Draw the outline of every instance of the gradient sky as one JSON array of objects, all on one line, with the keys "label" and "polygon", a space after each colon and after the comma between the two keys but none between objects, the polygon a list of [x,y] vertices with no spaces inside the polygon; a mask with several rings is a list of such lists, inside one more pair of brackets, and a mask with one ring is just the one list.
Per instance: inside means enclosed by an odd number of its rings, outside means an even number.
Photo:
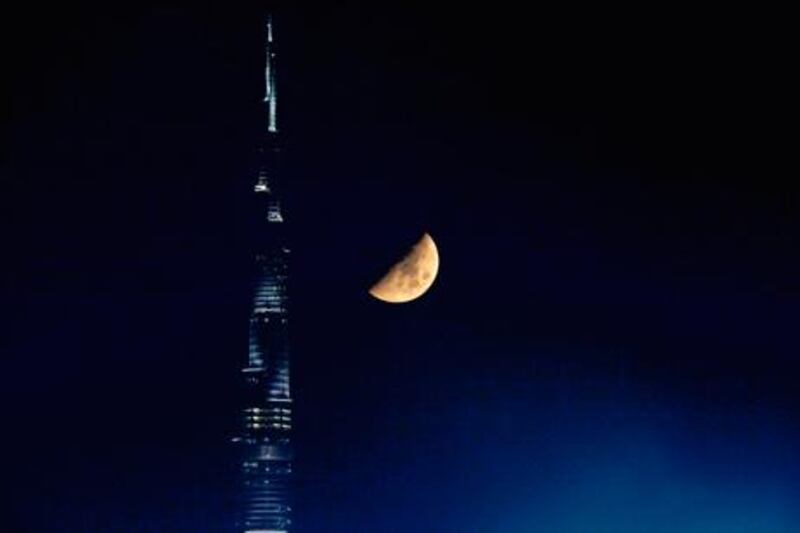
[{"label": "gradient sky", "polygon": [[[287,217],[293,238],[292,328],[297,460],[297,526],[301,532],[650,533],[788,533],[800,530],[798,429],[798,188],[787,133],[789,93],[784,32],[753,13],[561,11],[542,6],[527,14],[517,9],[387,8],[349,1],[346,5],[290,9],[277,19],[281,116],[286,142]],[[0,523],[6,531],[222,531],[231,507],[228,438],[236,426],[238,368],[246,356],[250,258],[246,213],[256,142],[263,127],[261,10],[166,3],[118,7],[16,8],[3,17],[4,94],[0,130],[3,325],[0,374],[6,463]],[[441,255],[440,277],[425,298],[401,307],[372,300],[365,291],[425,230],[435,236]]]}]

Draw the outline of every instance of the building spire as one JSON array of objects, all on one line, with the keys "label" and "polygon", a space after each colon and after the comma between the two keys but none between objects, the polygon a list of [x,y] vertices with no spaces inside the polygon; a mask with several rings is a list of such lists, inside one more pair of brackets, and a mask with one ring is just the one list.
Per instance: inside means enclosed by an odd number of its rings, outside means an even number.
[{"label": "building spire", "polygon": [[266,38],[265,86],[265,92],[264,101],[266,105],[267,117],[267,127],[269,132],[273,133],[277,133],[277,100],[275,62],[275,53],[273,47],[273,35],[272,16],[268,15],[267,19]]}]

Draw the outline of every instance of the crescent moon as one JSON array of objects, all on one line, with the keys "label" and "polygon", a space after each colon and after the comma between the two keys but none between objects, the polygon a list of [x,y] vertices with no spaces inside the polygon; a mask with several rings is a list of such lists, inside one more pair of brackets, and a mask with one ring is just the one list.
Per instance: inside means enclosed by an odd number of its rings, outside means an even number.
[{"label": "crescent moon", "polygon": [[431,287],[437,275],[439,267],[439,254],[435,243],[429,234],[425,233],[422,237],[406,256],[392,267],[381,279],[370,288],[369,293],[374,297],[387,303],[403,303],[411,301],[420,297]]}]

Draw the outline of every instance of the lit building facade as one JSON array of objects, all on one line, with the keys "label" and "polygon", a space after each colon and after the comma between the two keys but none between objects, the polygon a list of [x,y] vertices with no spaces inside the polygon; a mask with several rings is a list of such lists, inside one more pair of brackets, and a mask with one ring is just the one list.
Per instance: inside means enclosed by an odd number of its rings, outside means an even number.
[{"label": "lit building facade", "polygon": [[257,171],[252,190],[255,200],[256,218],[253,297],[249,320],[249,348],[247,362],[242,371],[245,389],[240,431],[233,440],[239,447],[240,471],[237,530],[246,533],[286,533],[291,530],[292,424],[292,401],[290,385],[290,364],[288,334],[288,250],[285,238],[279,179],[279,163],[280,141],[277,118],[277,92],[272,18],[267,17],[265,43],[266,50],[264,103],[266,115]]}]

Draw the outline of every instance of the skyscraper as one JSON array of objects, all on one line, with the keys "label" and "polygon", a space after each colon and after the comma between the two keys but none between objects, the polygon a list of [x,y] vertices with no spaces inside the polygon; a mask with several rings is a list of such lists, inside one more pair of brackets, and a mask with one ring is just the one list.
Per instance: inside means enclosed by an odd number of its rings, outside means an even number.
[{"label": "skyscraper", "polygon": [[292,467],[291,427],[292,423],[292,401],[290,389],[290,364],[288,340],[288,249],[285,240],[279,173],[280,138],[277,119],[276,58],[272,19],[270,15],[266,22],[265,45],[265,66],[264,127],[259,149],[257,173],[253,185],[255,204],[254,278],[252,304],[249,320],[249,351],[246,365],[242,369],[245,391],[240,434],[233,439],[240,447],[240,493],[237,530],[247,533],[286,533],[291,527],[290,483]]}]

